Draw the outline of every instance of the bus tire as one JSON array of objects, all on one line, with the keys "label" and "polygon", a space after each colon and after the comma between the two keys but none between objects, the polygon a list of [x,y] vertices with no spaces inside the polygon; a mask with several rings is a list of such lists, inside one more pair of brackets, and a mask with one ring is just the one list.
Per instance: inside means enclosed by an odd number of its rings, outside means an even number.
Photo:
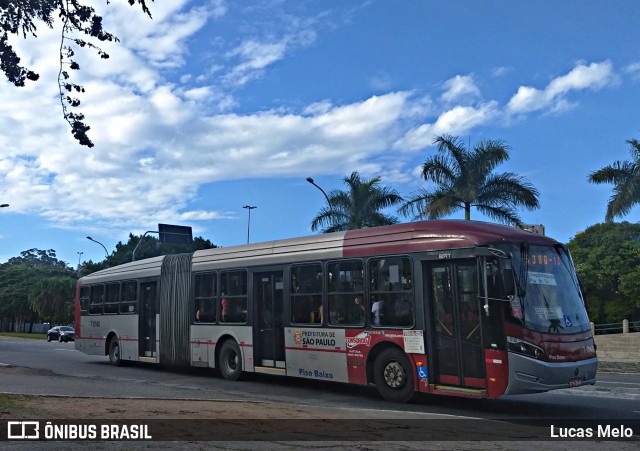
[{"label": "bus tire", "polygon": [[120,355],[119,341],[115,337],[110,341],[109,348],[109,360],[112,365],[117,366],[122,366],[122,361]]},{"label": "bus tire", "polygon": [[224,379],[234,381],[239,379],[242,373],[242,361],[240,349],[235,340],[231,339],[224,342],[220,350],[219,357],[219,368]]},{"label": "bus tire", "polygon": [[396,348],[389,348],[384,350],[379,354],[374,363],[374,381],[377,389],[381,396],[387,401],[404,403],[410,401],[415,393],[413,371],[409,360],[405,353]]}]

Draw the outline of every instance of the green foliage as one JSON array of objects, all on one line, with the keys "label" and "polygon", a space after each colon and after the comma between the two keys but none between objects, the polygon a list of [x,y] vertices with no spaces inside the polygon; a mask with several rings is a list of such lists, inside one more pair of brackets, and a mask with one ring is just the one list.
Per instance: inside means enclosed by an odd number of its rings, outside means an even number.
[{"label": "green foliage", "polygon": [[496,167],[509,159],[508,147],[503,141],[485,140],[476,144],[473,150],[467,149],[458,138],[444,135],[436,138],[434,144],[438,145],[438,154],[426,160],[422,167],[422,177],[436,186],[432,189],[422,189],[412,195],[399,211],[404,216],[412,215],[417,219],[425,218],[436,219],[449,215],[460,209],[464,210],[466,220],[470,220],[471,207],[475,207],[480,212],[495,220],[509,224],[520,225],[521,221],[516,211],[518,207],[524,207],[530,210],[539,208],[538,191],[525,178],[512,173],[503,173],[497,174],[493,172]]},{"label": "green foliage", "polygon": [[592,321],[600,323],[619,322],[624,319],[635,321],[640,319],[640,224],[606,222],[602,224],[596,224],[574,237],[568,244],[573,257],[577,272],[583,285],[588,304],[589,315]]},{"label": "green foliage", "polygon": [[27,321],[32,323],[38,320],[63,323],[70,323],[73,317],[71,313],[75,291],[76,275],[72,268],[67,267],[65,263],[57,259],[55,250],[47,250],[32,249],[21,252],[20,256],[9,259],[7,263],[0,265],[0,280],[4,281],[0,287],[0,320],[12,322],[16,328]]},{"label": "green foliage", "polygon": [[[90,48],[96,51],[102,60],[110,56],[93,42],[118,41],[117,37],[106,31],[102,25],[102,17],[97,14],[92,6],[83,4],[82,0],[14,0],[10,1],[2,0],[0,4],[0,66],[8,81],[19,87],[25,86],[25,80],[37,81],[40,75],[20,64],[21,59],[9,42],[9,35],[21,36],[25,38],[29,35],[36,37],[37,25],[38,21],[52,29],[56,17],[60,18],[62,22],[59,62],[58,86],[64,119],[68,122],[73,136],[82,145],[94,147],[86,132],[91,128],[85,124],[83,115],[69,111],[69,107],[77,107],[82,102],[74,95],[85,92],[83,86],[70,82],[69,70],[79,70],[81,66],[74,60],[75,51],[81,48]],[[151,18],[151,15],[145,0],[127,0],[130,5],[139,4],[144,12]],[[84,34],[87,39],[79,39]]]},{"label": "green foliage", "polygon": [[[2,336],[14,338],[20,338],[38,340],[46,339],[48,334],[44,333],[27,333],[5,332],[0,332],[0,336]],[[0,406],[1,408],[1,404],[0,402]]]},{"label": "green foliage", "polygon": [[599,170],[592,172],[589,176],[589,182],[598,184],[605,183],[610,183],[614,185],[613,192],[608,202],[605,220],[610,221],[617,217],[622,217],[629,213],[632,208],[640,203],[640,141],[633,139],[627,141],[631,147],[630,151],[633,158],[633,161],[617,161]]},{"label": "green foliage", "polygon": [[381,213],[382,209],[398,204],[404,199],[393,189],[379,186],[381,178],[361,179],[358,173],[354,171],[350,176],[343,179],[349,190],[333,190],[328,194],[329,205],[321,210],[311,223],[311,227],[315,232],[319,227],[324,227],[323,232],[326,233],[393,224],[399,222],[396,217]]}]

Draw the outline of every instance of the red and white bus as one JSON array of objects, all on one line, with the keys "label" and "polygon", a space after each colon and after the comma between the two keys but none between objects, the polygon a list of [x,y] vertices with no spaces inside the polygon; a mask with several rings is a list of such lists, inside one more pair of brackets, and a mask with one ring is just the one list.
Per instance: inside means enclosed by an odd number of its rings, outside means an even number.
[{"label": "red and white bus", "polygon": [[550,238],[506,226],[472,221],[441,220],[409,223],[171,255],[132,262],[94,273],[79,279],[76,298],[76,348],[86,354],[107,355],[113,364],[138,360],[174,367],[188,366],[218,368],[225,379],[237,380],[244,371],[364,385],[374,384],[385,399],[406,402],[417,392],[490,399],[503,395],[539,392],[595,383],[597,360],[584,301],[569,253],[563,245]]}]

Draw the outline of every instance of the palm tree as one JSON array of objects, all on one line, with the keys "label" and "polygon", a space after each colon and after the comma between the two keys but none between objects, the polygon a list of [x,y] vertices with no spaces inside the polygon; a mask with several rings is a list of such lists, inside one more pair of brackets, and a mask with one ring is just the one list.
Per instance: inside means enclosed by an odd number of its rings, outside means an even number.
[{"label": "palm tree", "polygon": [[593,172],[589,176],[589,182],[594,183],[610,183],[614,184],[613,193],[608,202],[605,220],[610,222],[616,217],[621,217],[629,213],[632,207],[640,203],[640,141],[634,139],[626,140],[631,146],[630,151],[634,161],[617,161],[612,164],[601,169]]},{"label": "palm tree", "polygon": [[398,222],[398,218],[380,212],[380,210],[397,204],[403,201],[402,197],[394,190],[388,187],[380,187],[380,176],[369,179],[362,179],[356,170],[350,176],[343,179],[344,183],[348,186],[348,190],[332,190],[328,196],[328,206],[322,208],[310,225],[314,232],[320,227],[325,227],[322,231],[326,233],[393,224]]},{"label": "palm tree", "polygon": [[496,167],[509,159],[508,146],[501,140],[484,140],[476,144],[472,150],[466,149],[461,141],[455,137],[444,135],[436,138],[434,144],[438,145],[438,154],[428,159],[422,166],[422,178],[437,185],[432,189],[419,189],[398,211],[405,216],[413,214],[416,219],[426,218],[437,219],[451,214],[460,209],[464,209],[466,220],[470,220],[472,207],[489,217],[500,222],[517,225],[522,223],[515,209],[522,206],[530,210],[539,208],[538,192],[528,180],[513,173],[492,173]]}]

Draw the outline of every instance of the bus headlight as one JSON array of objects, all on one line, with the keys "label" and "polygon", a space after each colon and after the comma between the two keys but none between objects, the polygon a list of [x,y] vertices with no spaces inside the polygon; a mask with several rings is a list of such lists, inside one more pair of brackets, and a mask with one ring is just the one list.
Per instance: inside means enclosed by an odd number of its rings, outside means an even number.
[{"label": "bus headlight", "polygon": [[523,340],[513,337],[507,336],[508,349],[509,351],[538,359],[542,359],[544,357],[545,353],[543,349],[537,346]]}]

